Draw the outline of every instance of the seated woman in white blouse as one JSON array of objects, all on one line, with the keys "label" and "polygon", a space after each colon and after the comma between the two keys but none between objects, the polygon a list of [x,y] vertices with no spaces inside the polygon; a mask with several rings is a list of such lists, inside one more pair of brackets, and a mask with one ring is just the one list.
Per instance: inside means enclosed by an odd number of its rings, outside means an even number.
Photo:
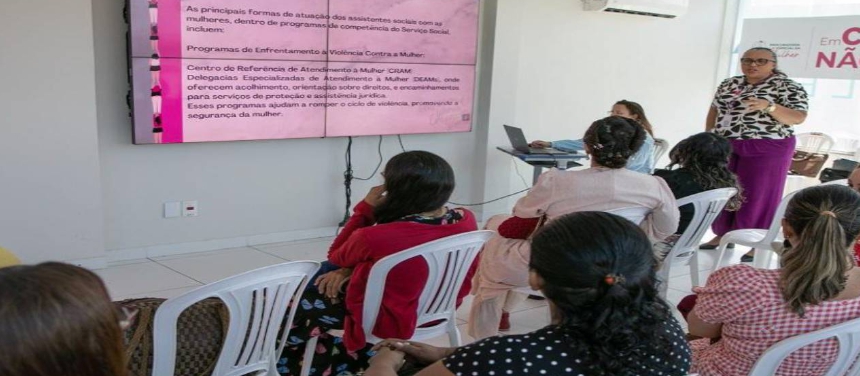
[{"label": "seated woman in white blouse", "polygon": [[533,239],[529,276],[531,289],[540,290],[548,298],[552,319],[550,326],[528,334],[489,338],[460,348],[441,348],[419,343],[400,340],[386,340],[375,347],[379,350],[365,376],[391,376],[407,373],[409,369],[427,367],[417,371],[417,376],[498,375],[686,375],[690,365],[690,352],[682,330],[666,303],[658,296],[655,271],[656,260],[653,256],[650,240],[642,230],[626,219],[605,212],[580,212],[561,217],[541,229]]}]

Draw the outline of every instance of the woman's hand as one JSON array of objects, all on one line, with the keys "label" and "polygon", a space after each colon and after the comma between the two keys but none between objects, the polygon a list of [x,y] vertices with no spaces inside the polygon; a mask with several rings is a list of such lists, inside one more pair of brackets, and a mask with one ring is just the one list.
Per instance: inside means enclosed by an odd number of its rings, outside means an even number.
[{"label": "woman's hand", "polygon": [[774,110],[768,113],[772,117],[779,122],[788,125],[795,125],[803,123],[806,119],[807,115],[805,111],[794,110],[783,106],[777,105],[765,99],[757,98],[751,98],[743,101],[744,104],[747,108],[746,112],[761,111],[774,104]]},{"label": "woman's hand", "polygon": [[399,351],[394,351],[387,347],[379,349],[377,354],[372,357],[369,361],[370,367],[364,373],[365,376],[395,376],[404,363],[405,354]]},{"label": "woman's hand", "polygon": [[364,199],[366,203],[374,207],[378,206],[384,199],[386,190],[384,185],[380,185],[372,188],[370,190]]},{"label": "woman's hand", "polygon": [[388,349],[404,353],[410,359],[415,363],[424,365],[434,363],[441,360],[454,352],[455,348],[441,348],[421,343],[394,339],[388,339],[379,343],[374,346],[373,350],[378,351],[381,349]]},{"label": "woman's hand", "polygon": [[352,275],[352,269],[346,268],[336,270],[325,274],[317,278],[317,279],[314,283],[317,287],[320,293],[331,299],[337,298],[341,285]]},{"label": "woman's hand", "polygon": [[771,105],[771,103],[769,100],[758,98],[750,98],[742,101],[746,108],[746,112],[750,112],[761,111],[765,109]]},{"label": "woman's hand", "polygon": [[547,141],[537,140],[530,143],[529,146],[535,148],[550,148],[552,143]]}]

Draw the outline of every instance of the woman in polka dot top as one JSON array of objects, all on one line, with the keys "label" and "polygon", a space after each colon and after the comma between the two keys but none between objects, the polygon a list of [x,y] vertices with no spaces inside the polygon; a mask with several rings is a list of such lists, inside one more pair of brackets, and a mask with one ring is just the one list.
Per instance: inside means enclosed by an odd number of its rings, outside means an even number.
[{"label": "woman in polka dot top", "polygon": [[533,289],[542,291],[550,302],[553,324],[529,334],[490,338],[459,348],[442,348],[400,340],[387,340],[377,345],[380,354],[371,359],[371,366],[364,376],[392,376],[400,374],[413,367],[425,367],[415,374],[419,376],[572,375],[686,375],[690,365],[690,351],[681,328],[670,312],[666,303],[657,296],[655,264],[650,242],[644,232],[630,221],[605,212],[578,212],[558,218],[541,229],[533,239],[530,263],[529,283]]}]

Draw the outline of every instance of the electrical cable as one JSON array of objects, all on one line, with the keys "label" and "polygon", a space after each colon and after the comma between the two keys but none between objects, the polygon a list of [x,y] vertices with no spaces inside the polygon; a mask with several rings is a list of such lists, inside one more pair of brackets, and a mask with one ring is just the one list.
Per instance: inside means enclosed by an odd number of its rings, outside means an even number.
[{"label": "electrical cable", "polygon": [[373,172],[366,178],[353,177],[355,180],[366,181],[371,180],[376,174],[379,170],[383,162],[382,146],[383,140],[383,136],[380,135],[379,138],[377,150],[379,159],[378,163]]},{"label": "electrical cable", "polygon": [[381,166],[384,159],[382,152],[382,147],[383,137],[380,134],[377,149],[379,160],[377,165],[373,172],[366,178],[355,177],[352,165],[352,147],[353,141],[352,136],[348,137],[348,142],[345,154],[345,160],[346,168],[343,174],[344,178],[345,200],[345,212],[342,220],[339,224],[335,232],[336,236],[341,227],[345,226],[350,217],[351,201],[351,184],[353,180],[367,181],[374,178]]},{"label": "electrical cable", "polygon": [[[520,178],[526,188],[517,192],[506,195],[498,198],[483,202],[471,204],[465,204],[453,202],[447,202],[454,205],[463,206],[479,206],[501,200],[530,190],[531,188],[524,177],[520,172],[517,164],[515,159],[514,164],[515,170],[517,174]],[[511,159],[514,159],[513,155]]]},{"label": "electrical cable", "polygon": [[401,135],[398,134],[397,136],[402,152],[406,152],[407,151],[403,143]]},{"label": "electrical cable", "polygon": [[[342,227],[346,224],[350,217],[351,201],[351,186],[352,180],[356,180],[367,181],[372,179],[378,171],[384,159],[382,152],[382,147],[383,137],[379,135],[379,141],[377,147],[379,159],[378,163],[371,175],[366,178],[355,177],[353,173],[351,148],[353,143],[352,137],[348,137],[348,142],[345,154],[346,169],[344,175],[345,199],[346,199],[345,210],[343,220],[339,223],[334,235],[337,235]],[[448,203],[454,205],[466,207],[479,206],[491,203],[529,191],[531,189],[515,164],[515,168],[518,175],[527,187],[522,190],[490,200],[482,202],[469,204],[450,201]],[[401,136],[397,135],[402,152],[406,152]]]},{"label": "electrical cable", "polygon": [[345,196],[346,201],[344,217],[338,225],[336,232],[337,233],[341,227],[345,226],[350,217],[351,199],[351,184],[353,177],[351,158],[352,136],[348,137],[348,142],[345,154],[346,169],[343,174],[344,178]]},{"label": "electrical cable", "polygon": [[511,156],[512,161],[515,168],[516,174],[519,176],[525,187],[530,187],[526,180],[521,173],[518,167],[517,161],[518,159],[513,156]]},{"label": "electrical cable", "polygon": [[530,190],[532,188],[527,188],[498,198],[483,202],[470,204],[458,203],[451,201],[447,202],[454,205],[463,206],[479,206],[498,201]]}]

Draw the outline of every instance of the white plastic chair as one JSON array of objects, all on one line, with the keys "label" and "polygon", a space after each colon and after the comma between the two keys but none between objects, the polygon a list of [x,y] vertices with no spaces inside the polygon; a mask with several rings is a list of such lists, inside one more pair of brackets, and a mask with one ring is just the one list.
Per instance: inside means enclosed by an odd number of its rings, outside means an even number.
[{"label": "white plastic chair", "polygon": [[775,250],[775,244],[782,243],[781,223],[788,204],[795,194],[800,191],[795,191],[783,197],[777,209],[770,226],[769,229],[744,229],[734,230],[727,233],[722,237],[718,248],[719,252],[712,273],[720,268],[738,262],[729,262],[730,260],[724,260],[726,250],[729,243],[755,248],[754,263],[755,268],[768,268]]},{"label": "white plastic chair", "polygon": [[764,353],[757,361],[750,372],[749,376],[770,376],[775,374],[784,359],[797,350],[820,341],[835,337],[838,341],[839,350],[836,360],[824,376],[860,376],[860,365],[855,361],[860,353],[860,317],[826,328],[785,339],[771,346]]},{"label": "white plastic chair", "polygon": [[635,224],[640,225],[646,218],[650,214],[652,210],[651,208],[643,207],[626,207],[622,208],[607,210],[605,212],[617,215],[624,218],[629,220]]},{"label": "white plastic chair", "polygon": [[669,150],[670,143],[666,140],[661,138],[654,138],[654,145],[652,153],[653,153],[653,157],[654,163],[658,163],[659,159]]},{"label": "white plastic chair", "polygon": [[[606,210],[605,212],[617,215],[629,220],[635,224],[640,225],[652,211],[652,209],[645,207],[627,207],[609,210]],[[543,292],[533,290],[528,286],[514,288],[513,291],[534,296],[544,297]]]},{"label": "white plastic chair", "polygon": [[848,184],[848,179],[838,179],[840,180],[835,180],[823,183],[821,184],[824,185],[838,185],[847,186]]},{"label": "white plastic chair", "polygon": [[795,150],[796,150],[819,154],[829,154],[836,141],[829,135],[819,132],[809,132],[807,133],[800,133],[796,135],[797,143]]},{"label": "white plastic chair", "polygon": [[[452,347],[461,346],[461,336],[457,327],[456,314],[456,300],[469,269],[486,241],[496,232],[487,230],[481,230],[451,236],[423,244],[386,257],[376,262],[371,269],[365,292],[365,297],[362,313],[362,326],[368,343],[377,343],[385,339],[372,335],[381,305],[389,272],[401,263],[422,256],[428,265],[428,278],[419,300],[416,328],[412,337],[404,340],[420,341],[447,334]],[[313,337],[307,342],[301,374],[303,376],[309,375],[318,341],[318,337]],[[329,331],[334,335],[342,335],[342,331]],[[425,325],[439,321],[430,327]]]},{"label": "white plastic chair", "polygon": [[698,249],[702,239],[715,220],[719,216],[729,199],[737,194],[737,188],[722,188],[702,192],[676,200],[679,208],[688,204],[694,206],[694,215],[689,225],[684,232],[678,239],[663,261],[658,273],[658,277],[661,281],[660,290],[660,296],[665,298],[667,293],[671,267],[678,264],[689,263],[690,273],[693,286],[699,286],[699,272]]},{"label": "white plastic chair", "polygon": [[[229,328],[212,376],[235,376],[248,374],[278,376],[276,364],[286,341],[299,300],[294,298],[303,291],[309,279],[319,268],[319,262],[301,261],[269,266],[231,277],[193,290],[178,297],[166,300],[156,311],[154,322],[154,342],[153,376],[174,376],[176,351],[177,321],[180,314],[191,305],[207,298],[221,298],[229,312]],[[283,328],[283,333],[279,339],[277,334]]]}]

